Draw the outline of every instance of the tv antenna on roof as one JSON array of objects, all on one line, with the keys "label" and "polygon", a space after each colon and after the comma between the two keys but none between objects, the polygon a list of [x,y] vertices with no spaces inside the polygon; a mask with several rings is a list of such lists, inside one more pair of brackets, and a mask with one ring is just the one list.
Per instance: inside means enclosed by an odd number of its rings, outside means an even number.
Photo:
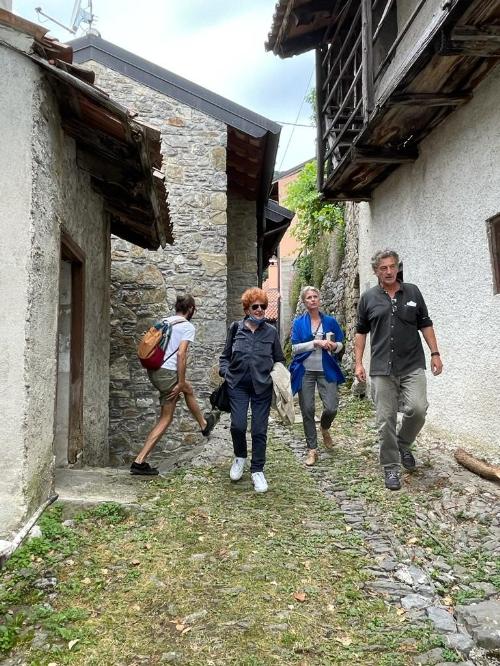
[{"label": "tv antenna on roof", "polygon": [[93,27],[96,17],[93,13],[92,0],[87,0],[87,6],[83,10],[81,6],[83,0],[75,0],[69,27],[43,12],[41,6],[34,9],[39,15],[44,17],[66,30],[72,34],[76,34],[82,23],[87,24],[88,28],[84,31],[86,35],[93,35],[100,36],[100,33]]}]

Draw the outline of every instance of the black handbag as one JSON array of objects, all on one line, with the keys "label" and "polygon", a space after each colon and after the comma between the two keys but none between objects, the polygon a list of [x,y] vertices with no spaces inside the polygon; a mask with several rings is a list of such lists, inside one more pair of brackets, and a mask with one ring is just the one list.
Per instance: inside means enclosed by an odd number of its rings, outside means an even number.
[{"label": "black handbag", "polygon": [[212,407],[212,409],[217,409],[220,411],[229,412],[231,411],[230,404],[227,381],[226,383],[225,379],[211,394],[209,399]]}]

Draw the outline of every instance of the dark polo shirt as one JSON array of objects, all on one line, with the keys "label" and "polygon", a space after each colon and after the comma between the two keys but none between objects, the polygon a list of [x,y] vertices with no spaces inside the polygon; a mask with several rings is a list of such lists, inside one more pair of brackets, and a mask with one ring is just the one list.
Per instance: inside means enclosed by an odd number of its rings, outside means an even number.
[{"label": "dark polo shirt", "polygon": [[255,391],[258,395],[273,385],[270,373],[275,362],[286,362],[281,346],[277,329],[266,321],[253,332],[244,325],[243,321],[233,323],[228,332],[225,347],[219,359],[219,372],[227,381],[231,388],[236,387],[246,374],[250,373]]},{"label": "dark polo shirt", "polygon": [[370,333],[371,354],[370,375],[397,376],[405,375],[419,368],[425,368],[425,358],[419,330],[432,325],[423,297],[417,286],[409,283],[400,283],[399,290],[396,292],[394,302],[385,290],[378,285],[363,293],[358,304],[358,312],[357,333],[364,334]]}]

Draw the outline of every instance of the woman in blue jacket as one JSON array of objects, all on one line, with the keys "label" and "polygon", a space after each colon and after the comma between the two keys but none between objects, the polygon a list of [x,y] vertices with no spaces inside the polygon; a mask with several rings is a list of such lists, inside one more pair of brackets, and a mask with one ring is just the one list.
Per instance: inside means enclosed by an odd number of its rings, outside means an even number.
[{"label": "woman in blue jacket", "polygon": [[320,422],[324,446],[328,449],[332,448],[333,444],[329,429],[337,413],[338,403],[337,385],[346,381],[335,356],[342,350],[344,336],[336,319],[320,311],[320,294],[318,289],[312,286],[305,286],[301,292],[301,299],[307,309],[306,313],[296,318],[293,323],[291,340],[294,358],[290,366],[292,390],[294,394],[299,392],[299,402],[302,415],[307,448],[306,465],[311,466],[315,464],[318,458],[317,436],[315,422],[315,389],[316,385],[323,404],[323,411]]}]

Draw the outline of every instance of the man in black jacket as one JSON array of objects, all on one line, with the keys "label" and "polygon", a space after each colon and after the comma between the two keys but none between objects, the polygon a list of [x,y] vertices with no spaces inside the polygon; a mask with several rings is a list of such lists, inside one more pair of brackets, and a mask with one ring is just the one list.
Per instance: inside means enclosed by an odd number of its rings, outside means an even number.
[{"label": "man in black jacket", "polygon": [[[366,380],[363,358],[367,334],[370,333],[371,352],[370,373],[380,439],[380,462],[384,469],[386,487],[391,490],[399,490],[401,486],[400,475],[400,465],[411,471],[415,468],[415,460],[410,448],[424,424],[428,405],[427,398],[424,352],[419,331],[430,349],[430,364],[433,375],[440,375],[443,367],[431,319],[428,314],[426,305],[418,286],[398,280],[399,255],[393,250],[384,250],[376,253],[372,258],[372,267],[378,279],[378,285],[363,293],[358,304],[358,319],[355,340],[355,376],[360,382]],[[403,418],[400,430],[396,431],[398,406],[402,402],[404,406]]]}]

